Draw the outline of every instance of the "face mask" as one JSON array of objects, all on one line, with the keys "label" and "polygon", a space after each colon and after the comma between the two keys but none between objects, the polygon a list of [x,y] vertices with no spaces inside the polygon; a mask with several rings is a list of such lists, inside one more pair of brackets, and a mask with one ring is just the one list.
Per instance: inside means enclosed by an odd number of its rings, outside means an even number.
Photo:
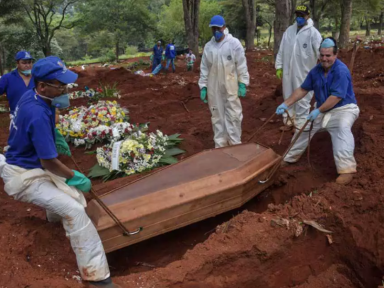
[{"label": "face mask", "polygon": [[27,76],[31,75],[31,70],[27,70],[23,71],[20,71],[23,75]]},{"label": "face mask", "polygon": [[52,101],[51,106],[55,107],[59,109],[64,109],[70,107],[69,94],[64,94],[62,95],[61,95],[52,99],[44,96],[40,95],[39,96],[45,99]]},{"label": "face mask", "polygon": [[222,36],[224,35],[223,32],[219,31],[215,31],[214,35],[215,39],[217,42],[221,40]]},{"label": "face mask", "polygon": [[306,23],[306,19],[303,17],[297,17],[296,20],[298,26],[301,27],[305,25]]}]

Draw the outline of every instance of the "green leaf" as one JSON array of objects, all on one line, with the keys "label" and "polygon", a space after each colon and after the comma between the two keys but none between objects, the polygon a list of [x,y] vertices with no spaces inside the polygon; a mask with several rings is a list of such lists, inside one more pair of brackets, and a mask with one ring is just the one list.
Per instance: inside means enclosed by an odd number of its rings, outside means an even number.
[{"label": "green leaf", "polygon": [[165,164],[169,165],[174,164],[178,162],[177,158],[170,156],[163,156],[159,161],[159,163],[164,164]]},{"label": "green leaf", "polygon": [[107,168],[103,167],[98,164],[95,164],[90,170],[88,177],[91,178],[103,177],[109,174],[110,174],[110,172]]},{"label": "green leaf", "polygon": [[84,153],[84,154],[91,155],[91,154],[95,154],[98,152],[95,150],[93,151],[89,151]]},{"label": "green leaf", "polygon": [[175,147],[173,148],[167,149],[165,152],[165,153],[164,157],[173,156],[174,156],[185,153],[185,151],[181,149]]},{"label": "green leaf", "polygon": [[180,138],[177,138],[182,134],[174,134],[167,137],[169,138],[167,139],[172,140],[181,141],[184,139]]}]

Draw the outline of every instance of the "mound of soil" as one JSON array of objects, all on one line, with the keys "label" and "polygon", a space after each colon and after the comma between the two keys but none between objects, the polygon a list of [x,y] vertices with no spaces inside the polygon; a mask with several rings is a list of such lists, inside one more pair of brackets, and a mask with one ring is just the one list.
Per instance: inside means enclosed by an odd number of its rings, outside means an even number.
[{"label": "mound of soil", "polygon": [[[122,287],[166,287],[189,288],[260,287],[267,288],[290,287],[310,288],[331,287],[376,287],[381,284],[384,262],[383,196],[381,191],[384,186],[383,163],[384,156],[383,75],[384,59],[382,50],[360,50],[356,56],[353,79],[361,113],[353,128],[356,142],[356,157],[358,164],[358,173],[350,185],[342,187],[332,183],[337,175],[333,159],[331,142],[327,133],[318,133],[311,142],[311,169],[305,157],[296,164],[283,168],[273,186],[241,208],[120,250],[107,255],[113,276]],[[122,68],[113,69],[97,67],[79,71],[79,86],[95,88],[101,83],[117,84],[122,96],[118,102],[130,109],[131,122],[150,122],[150,130],[160,129],[166,134],[181,133],[185,140],[180,146],[187,151],[185,157],[214,146],[208,106],[200,101],[197,83],[199,76],[197,66],[194,72],[187,72],[184,62],[180,59],[176,63],[177,73],[161,74],[154,77],[137,76]],[[14,201],[5,194],[1,184],[0,193],[0,287],[84,287],[79,281],[76,260],[60,224],[50,224],[45,221],[45,212],[35,206]],[[273,63],[264,60],[271,58],[271,51],[247,53],[251,83],[246,98],[242,100],[244,116],[243,127],[243,141],[247,140],[282,101],[280,80],[276,79]],[[279,146],[281,121],[273,121],[255,140],[269,146],[281,155],[290,143],[291,133],[285,133]],[[143,175],[137,175],[106,183],[94,182],[95,188],[101,194],[134,180]],[[86,171],[96,163],[95,155],[86,155],[83,150],[71,148],[82,170]],[[9,121],[7,114],[0,114],[0,146],[6,146]],[[314,220],[333,232],[331,238],[310,226],[301,224],[305,220]],[[340,55],[342,60],[349,64],[351,53],[344,50]],[[73,105],[87,104],[83,98],[72,101]],[[74,169],[70,160],[63,156],[62,161]],[[281,226],[274,224],[282,218],[285,224]],[[302,227],[302,234],[295,236]]]}]

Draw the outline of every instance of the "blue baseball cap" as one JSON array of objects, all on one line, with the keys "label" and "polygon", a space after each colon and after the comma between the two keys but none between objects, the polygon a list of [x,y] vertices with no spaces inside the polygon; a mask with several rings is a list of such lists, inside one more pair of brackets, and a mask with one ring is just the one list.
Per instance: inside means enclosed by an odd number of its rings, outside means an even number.
[{"label": "blue baseball cap", "polygon": [[23,60],[32,60],[34,59],[28,51],[20,51],[16,53],[15,58],[16,61]]},{"label": "blue baseball cap", "polygon": [[225,21],[223,17],[220,15],[216,15],[214,16],[213,16],[210,22],[209,27],[223,27],[225,25]]},{"label": "blue baseball cap", "polygon": [[46,80],[57,80],[65,84],[75,83],[79,75],[75,73],[67,69],[67,68],[60,58],[54,56],[50,56],[39,60],[33,65],[32,72],[32,76],[36,79],[41,81]]}]

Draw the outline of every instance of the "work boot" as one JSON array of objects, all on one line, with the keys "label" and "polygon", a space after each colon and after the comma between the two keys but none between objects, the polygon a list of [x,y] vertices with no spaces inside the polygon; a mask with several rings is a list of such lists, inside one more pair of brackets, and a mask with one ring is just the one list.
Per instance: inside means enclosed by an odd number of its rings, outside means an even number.
[{"label": "work boot", "polygon": [[286,131],[284,132],[291,131],[293,127],[294,126],[288,126],[284,125],[286,126],[282,126],[278,129],[280,129],[280,131]]},{"label": "work boot", "polygon": [[89,281],[88,283],[88,287],[91,288],[122,288],[122,287],[118,285],[113,283],[111,277],[108,278],[104,280],[98,281]]},{"label": "work boot", "polygon": [[351,173],[347,173],[343,174],[339,174],[341,175],[336,179],[336,183],[340,184],[341,185],[346,185],[350,183],[353,179],[353,174]]}]

